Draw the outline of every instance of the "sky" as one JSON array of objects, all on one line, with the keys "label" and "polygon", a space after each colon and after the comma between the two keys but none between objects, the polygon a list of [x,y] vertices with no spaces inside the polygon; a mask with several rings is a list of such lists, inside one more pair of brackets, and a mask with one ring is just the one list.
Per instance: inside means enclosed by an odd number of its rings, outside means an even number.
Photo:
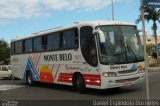
[{"label": "sky", "polygon": [[[72,24],[75,22],[93,21],[98,20],[112,20],[112,9],[111,0],[0,0],[0,39],[3,39],[9,42],[17,36],[21,37],[25,37],[30,35],[33,33],[57,27],[63,26],[67,26]],[[114,8],[115,20],[118,21],[123,21],[128,22],[135,23],[135,21],[138,17],[140,13],[140,0],[114,0]],[[152,34],[151,26],[152,24],[151,22],[149,23],[146,22],[146,29],[149,34]],[[138,28],[141,29],[141,24],[142,23],[138,24]],[[160,24],[157,24],[158,27],[159,28],[160,28]],[[160,33],[160,32],[158,28],[158,33],[159,35]]]}]

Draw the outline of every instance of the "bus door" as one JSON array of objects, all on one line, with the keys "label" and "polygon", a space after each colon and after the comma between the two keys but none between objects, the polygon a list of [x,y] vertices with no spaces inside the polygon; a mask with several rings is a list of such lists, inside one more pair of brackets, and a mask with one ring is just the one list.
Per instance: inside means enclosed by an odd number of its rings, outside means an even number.
[{"label": "bus door", "polygon": [[89,71],[90,73],[94,73],[98,71],[98,65],[97,52],[95,38],[96,37],[92,34],[93,28],[89,26],[85,26],[81,28],[80,33],[80,37],[81,41],[80,39],[81,45],[81,51],[84,58],[84,62],[83,63],[84,67],[86,67],[86,71]]}]

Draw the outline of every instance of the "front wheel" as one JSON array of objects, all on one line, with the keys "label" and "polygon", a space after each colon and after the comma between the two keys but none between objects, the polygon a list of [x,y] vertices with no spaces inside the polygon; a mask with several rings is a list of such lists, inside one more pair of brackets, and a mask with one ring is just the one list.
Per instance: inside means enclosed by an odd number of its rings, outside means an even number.
[{"label": "front wheel", "polygon": [[26,76],[26,80],[27,84],[31,86],[32,85],[34,85],[33,76],[32,78],[32,73],[30,72],[28,72]]},{"label": "front wheel", "polygon": [[116,87],[111,89],[114,90],[112,91],[119,92],[121,88],[120,87]]},{"label": "front wheel", "polygon": [[86,88],[85,85],[85,81],[83,77],[83,76],[78,74],[78,76],[77,74],[73,81],[73,88],[77,90],[81,93],[85,93]]}]

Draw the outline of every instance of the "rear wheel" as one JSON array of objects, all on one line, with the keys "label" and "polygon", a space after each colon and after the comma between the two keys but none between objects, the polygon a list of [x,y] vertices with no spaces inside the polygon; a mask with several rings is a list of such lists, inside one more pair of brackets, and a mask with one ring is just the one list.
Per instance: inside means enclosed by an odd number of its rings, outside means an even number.
[{"label": "rear wheel", "polygon": [[14,80],[14,76],[13,78],[12,73],[9,78],[9,79]]},{"label": "rear wheel", "polygon": [[74,76],[73,81],[73,88],[74,90],[78,90],[80,93],[84,93],[86,89],[85,85],[85,81],[82,75],[78,74]]},{"label": "rear wheel", "polygon": [[32,78],[32,73],[30,72],[28,72],[26,76],[26,80],[27,84],[31,86],[32,85],[34,85],[33,76]]}]

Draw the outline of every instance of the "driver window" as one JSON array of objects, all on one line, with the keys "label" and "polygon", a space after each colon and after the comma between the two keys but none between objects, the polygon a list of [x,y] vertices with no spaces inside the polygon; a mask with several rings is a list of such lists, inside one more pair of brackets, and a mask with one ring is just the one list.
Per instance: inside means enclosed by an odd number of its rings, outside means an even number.
[{"label": "driver window", "polygon": [[109,56],[115,55],[114,54],[115,50],[114,37],[114,32],[105,32],[105,36],[106,34],[105,39],[106,42],[103,44],[101,45],[105,45],[104,46],[105,50],[104,48],[105,52],[103,52]]}]

